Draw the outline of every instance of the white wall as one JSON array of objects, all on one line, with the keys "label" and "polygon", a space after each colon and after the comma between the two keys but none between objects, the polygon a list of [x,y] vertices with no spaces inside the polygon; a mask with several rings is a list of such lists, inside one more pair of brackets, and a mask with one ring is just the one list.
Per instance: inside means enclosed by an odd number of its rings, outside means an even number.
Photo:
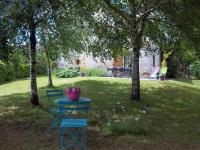
[{"label": "white wall", "polygon": [[113,59],[109,60],[101,61],[101,59],[97,57],[98,58],[95,58],[91,55],[93,54],[88,55],[84,54],[82,54],[80,58],[80,62],[81,62],[80,66],[83,67],[94,67],[98,68],[107,69],[108,67],[112,67],[113,65],[114,60]]},{"label": "white wall", "polygon": [[[81,54],[79,58],[80,62],[80,65],[77,65],[79,66],[84,68],[85,67],[91,67],[100,68],[106,70],[109,68],[113,67],[114,59],[102,61],[101,60],[100,58],[95,58],[91,55],[93,54],[88,55],[84,53],[85,54]],[[141,50],[141,55],[139,60],[140,62],[139,67],[140,65],[140,74],[144,73],[142,72],[147,72],[151,74],[153,70],[154,66],[153,65],[153,60],[152,53],[146,53],[145,50]],[[72,59],[73,60],[72,62],[65,60],[63,59],[65,58],[61,58],[58,62],[59,66],[64,67],[77,67],[75,64],[75,62],[76,58]],[[155,59],[155,67],[160,66],[160,54],[157,54],[156,52]]]}]

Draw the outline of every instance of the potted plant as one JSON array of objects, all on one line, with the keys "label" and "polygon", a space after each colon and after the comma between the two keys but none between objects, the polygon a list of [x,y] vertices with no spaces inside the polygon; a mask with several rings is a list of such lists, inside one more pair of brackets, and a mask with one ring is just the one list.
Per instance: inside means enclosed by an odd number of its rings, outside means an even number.
[{"label": "potted plant", "polygon": [[165,76],[162,74],[160,74],[159,77],[161,81],[165,79]]},{"label": "potted plant", "polygon": [[66,93],[65,93],[69,100],[71,101],[75,101],[79,100],[81,91],[80,88],[81,87],[69,87],[66,89]]}]

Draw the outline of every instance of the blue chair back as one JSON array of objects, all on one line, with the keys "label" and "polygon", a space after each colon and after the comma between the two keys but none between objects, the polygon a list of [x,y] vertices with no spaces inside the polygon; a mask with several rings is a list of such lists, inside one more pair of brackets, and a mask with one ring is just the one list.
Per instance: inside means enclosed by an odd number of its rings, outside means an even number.
[{"label": "blue chair back", "polygon": [[63,97],[64,95],[64,91],[62,90],[46,90],[47,102],[48,106],[48,110],[51,111],[55,110],[56,106],[55,104],[55,100],[60,97]]},{"label": "blue chair back", "polygon": [[[82,100],[78,101],[59,101],[57,102],[58,106],[58,110],[59,110],[62,117],[61,118],[61,119],[66,118],[87,118],[87,114],[89,109],[89,102],[91,101],[83,101],[85,100],[81,101]],[[82,99],[84,99],[83,97]]]}]

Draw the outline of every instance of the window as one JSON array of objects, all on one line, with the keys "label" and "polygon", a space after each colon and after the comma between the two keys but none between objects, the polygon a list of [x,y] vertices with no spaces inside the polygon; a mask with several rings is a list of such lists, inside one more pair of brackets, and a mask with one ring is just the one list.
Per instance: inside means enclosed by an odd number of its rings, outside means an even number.
[{"label": "window", "polygon": [[152,61],[153,60],[152,64],[155,68],[155,55],[153,53],[152,57],[153,57]]},{"label": "window", "polygon": [[76,59],[75,62],[76,65],[79,65],[80,64],[80,60],[78,59]]},{"label": "window", "polygon": [[131,55],[126,55],[124,58],[124,67],[132,67]]}]

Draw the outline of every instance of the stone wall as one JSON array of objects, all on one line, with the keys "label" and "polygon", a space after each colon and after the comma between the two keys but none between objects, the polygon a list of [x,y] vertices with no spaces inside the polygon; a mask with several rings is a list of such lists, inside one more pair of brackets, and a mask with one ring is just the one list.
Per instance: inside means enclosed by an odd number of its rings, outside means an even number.
[{"label": "stone wall", "polygon": [[153,61],[153,53],[149,52],[147,53],[146,51],[142,50],[141,51],[141,55],[139,60],[140,62],[140,73],[141,77],[143,73],[144,73],[148,74],[147,73],[151,74],[153,71],[154,67],[160,67],[160,54],[159,54],[156,52],[154,52],[154,64]]}]

